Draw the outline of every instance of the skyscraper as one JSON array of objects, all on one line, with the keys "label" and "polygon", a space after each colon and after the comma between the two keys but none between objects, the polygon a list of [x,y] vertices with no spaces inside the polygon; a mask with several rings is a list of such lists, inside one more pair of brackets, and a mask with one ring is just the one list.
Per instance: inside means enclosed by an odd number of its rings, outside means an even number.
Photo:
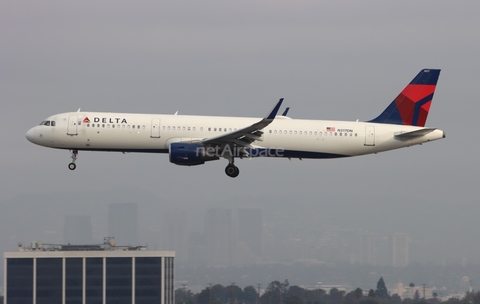
[{"label": "skyscraper", "polygon": [[205,222],[206,251],[208,260],[209,263],[217,265],[232,265],[232,251],[234,243],[232,221],[232,214],[231,209],[211,208],[207,210]]},{"label": "skyscraper", "polygon": [[65,215],[64,230],[64,243],[77,244],[89,244],[93,243],[93,237],[91,221],[91,217],[88,215]]},{"label": "skyscraper", "polygon": [[172,209],[166,211],[164,224],[165,222],[166,244],[168,249],[176,251],[177,260],[184,262],[188,259],[188,236],[187,213],[184,209]]},{"label": "skyscraper", "polygon": [[108,205],[108,234],[116,239],[118,244],[127,245],[134,245],[138,244],[138,232],[137,234],[138,228],[137,203],[113,203]]},{"label": "skyscraper", "polygon": [[395,233],[397,234],[392,235],[392,262],[393,267],[403,267],[408,265],[409,261],[409,240],[408,235],[399,233]]},{"label": "skyscraper", "polygon": [[236,250],[238,252],[237,259],[241,263],[257,263],[262,256],[262,236],[263,232],[262,219],[262,208],[242,208],[238,210],[238,236]]}]

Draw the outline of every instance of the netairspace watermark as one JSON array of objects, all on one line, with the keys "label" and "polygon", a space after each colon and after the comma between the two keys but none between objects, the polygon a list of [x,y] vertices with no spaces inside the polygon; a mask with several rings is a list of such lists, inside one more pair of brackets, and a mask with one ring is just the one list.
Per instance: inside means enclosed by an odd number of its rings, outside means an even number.
[{"label": "netairspace watermark", "polygon": [[244,157],[248,158],[257,157],[284,157],[284,148],[256,148],[232,147],[228,145],[223,147],[215,146],[217,147],[197,147],[196,156],[201,157],[207,157],[211,158],[218,157]]}]

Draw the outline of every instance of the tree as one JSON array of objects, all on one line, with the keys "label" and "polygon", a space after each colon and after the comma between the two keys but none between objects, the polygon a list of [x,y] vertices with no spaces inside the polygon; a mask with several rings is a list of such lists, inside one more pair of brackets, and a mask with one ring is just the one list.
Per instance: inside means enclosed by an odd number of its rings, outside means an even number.
[{"label": "tree", "polygon": [[274,281],[269,284],[265,291],[265,292],[260,299],[262,304],[269,304],[273,303],[278,304],[283,304],[288,288],[289,284],[288,280],[286,280],[282,283],[278,281]]},{"label": "tree", "polygon": [[199,294],[196,294],[195,299],[197,304],[208,304],[210,303],[210,299],[211,289],[207,287],[207,288],[202,290]]},{"label": "tree", "polygon": [[228,300],[225,287],[219,284],[212,286],[212,301],[216,301],[222,303],[226,303]]},{"label": "tree", "polygon": [[388,291],[385,285],[385,283],[382,276],[379,280],[377,283],[377,288],[375,292],[378,297],[381,298],[388,298],[389,296]]},{"label": "tree", "polygon": [[414,297],[414,301],[417,302],[420,300],[420,295],[418,289],[415,291]]},{"label": "tree", "polygon": [[376,296],[376,294],[374,290],[372,289],[370,289],[368,293],[368,297],[371,298],[375,298]]},{"label": "tree", "polygon": [[252,286],[248,286],[243,289],[243,297],[238,299],[243,303],[243,302],[248,303],[252,303],[252,304],[256,303],[258,296],[259,296],[257,290]]},{"label": "tree", "polygon": [[346,294],[345,297],[344,304],[359,304],[363,296],[363,292],[362,289],[358,288]]},{"label": "tree", "polygon": [[401,304],[402,302],[402,301],[401,297],[397,294],[393,294],[391,297],[389,302],[392,304]]},{"label": "tree", "polygon": [[194,301],[195,296],[190,290],[183,288],[179,288],[175,290],[175,295],[176,303],[180,303],[191,304],[195,303],[195,299]]},{"label": "tree", "polygon": [[331,288],[328,295],[328,303],[331,304],[342,304],[344,301],[344,297],[345,291],[341,291],[336,288]]}]

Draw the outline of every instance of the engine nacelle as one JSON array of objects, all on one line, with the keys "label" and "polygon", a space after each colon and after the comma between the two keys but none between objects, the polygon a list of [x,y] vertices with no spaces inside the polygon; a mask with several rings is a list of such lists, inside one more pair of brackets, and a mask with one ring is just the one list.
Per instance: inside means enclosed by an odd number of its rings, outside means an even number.
[{"label": "engine nacelle", "polygon": [[184,143],[171,143],[169,153],[170,162],[178,165],[189,166],[200,165],[205,163],[205,161],[216,160],[220,158],[213,155],[206,155],[205,150],[203,146],[198,144]]}]

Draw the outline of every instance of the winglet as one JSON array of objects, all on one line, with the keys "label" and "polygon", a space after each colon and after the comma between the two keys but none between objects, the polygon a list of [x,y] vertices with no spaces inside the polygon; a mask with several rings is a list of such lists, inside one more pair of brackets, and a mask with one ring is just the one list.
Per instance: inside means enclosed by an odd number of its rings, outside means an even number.
[{"label": "winglet", "polygon": [[288,110],[289,112],[290,107],[287,107],[283,113],[282,116],[287,116]]},{"label": "winglet", "polygon": [[285,98],[280,98],[280,99],[276,105],[272,110],[265,118],[265,119],[269,120],[273,120],[277,114],[282,103],[284,99]]}]

